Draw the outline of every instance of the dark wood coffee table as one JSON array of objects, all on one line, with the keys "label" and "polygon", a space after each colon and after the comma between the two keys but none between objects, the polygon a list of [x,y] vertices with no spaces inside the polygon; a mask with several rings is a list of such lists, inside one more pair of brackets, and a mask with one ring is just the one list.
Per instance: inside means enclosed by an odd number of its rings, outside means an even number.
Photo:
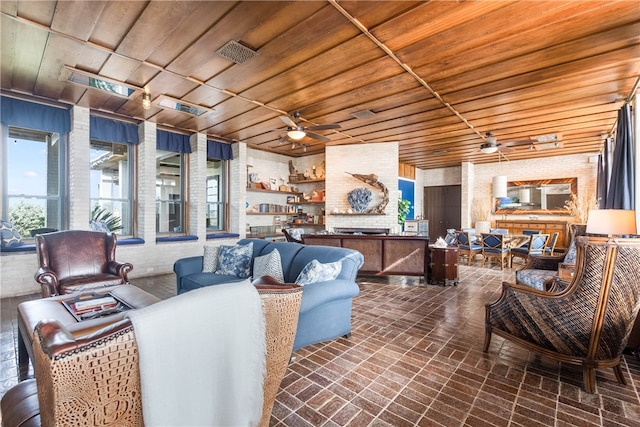
[{"label": "dark wood coffee table", "polygon": [[[59,296],[27,301],[18,305],[18,370],[19,381],[26,379],[29,366],[29,360],[33,358],[32,344],[33,338],[33,332],[38,322],[45,319],[58,321],[63,326],[74,336],[80,336],[90,333],[121,320],[126,316],[127,311],[114,313],[88,320],[78,321],[62,302],[74,299],[80,294],[68,294]],[[160,301],[160,299],[132,285],[128,284],[94,290],[95,294],[110,294],[133,309],[145,307]]]}]

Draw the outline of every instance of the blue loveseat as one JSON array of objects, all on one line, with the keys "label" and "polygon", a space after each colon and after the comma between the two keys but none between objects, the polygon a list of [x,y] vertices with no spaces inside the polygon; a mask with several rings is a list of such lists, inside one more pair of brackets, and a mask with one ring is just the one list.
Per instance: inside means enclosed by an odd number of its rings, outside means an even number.
[{"label": "blue loveseat", "polygon": [[[270,253],[276,248],[280,253],[285,282],[293,283],[306,265],[315,259],[322,263],[341,261],[341,272],[335,280],[312,283],[304,286],[296,335],[293,350],[312,344],[351,335],[351,316],[352,300],[359,292],[359,288],[355,281],[358,270],[362,267],[364,260],[362,253],[352,249],[285,242],[271,242],[259,239],[242,239],[237,244],[244,245],[253,241],[253,258]],[[235,276],[212,273],[203,273],[203,256],[196,256],[177,260],[174,265],[174,271],[176,275],[178,294],[201,287],[243,280]]]}]

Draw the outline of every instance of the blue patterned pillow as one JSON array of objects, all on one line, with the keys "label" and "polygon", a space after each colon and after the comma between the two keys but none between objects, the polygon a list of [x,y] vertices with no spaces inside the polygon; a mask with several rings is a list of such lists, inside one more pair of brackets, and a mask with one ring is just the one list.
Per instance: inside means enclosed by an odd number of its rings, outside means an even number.
[{"label": "blue patterned pillow", "polygon": [[216,274],[233,275],[243,279],[250,277],[250,270],[253,253],[253,243],[251,242],[245,245],[227,246],[219,246],[217,267],[215,272]]},{"label": "blue patterned pillow", "polygon": [[105,221],[100,221],[90,220],[90,229],[93,231],[98,231],[108,233],[110,233],[110,229]]},{"label": "blue patterned pillow", "polygon": [[280,252],[276,248],[268,254],[254,258],[253,277],[258,278],[264,276],[271,276],[279,282],[283,284],[284,280]]},{"label": "blue patterned pillow", "polygon": [[314,259],[305,266],[296,279],[295,283],[302,286],[313,283],[332,280],[336,279],[340,273],[342,264],[338,261],[324,264],[315,259]]},{"label": "blue patterned pillow", "polygon": [[22,246],[23,244],[21,237],[19,233],[13,226],[10,222],[5,220],[0,220],[0,245],[2,248],[6,248]]}]

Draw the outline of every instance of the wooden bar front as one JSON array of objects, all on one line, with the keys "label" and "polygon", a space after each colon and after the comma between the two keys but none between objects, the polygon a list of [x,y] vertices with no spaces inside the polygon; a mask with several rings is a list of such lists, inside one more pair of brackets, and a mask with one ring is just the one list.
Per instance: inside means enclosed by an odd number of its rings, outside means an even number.
[{"label": "wooden bar front", "polygon": [[430,252],[428,246],[428,236],[367,235],[329,234],[307,235],[303,234],[302,239],[305,244],[343,247],[357,250],[364,255],[364,264],[358,274],[394,275],[423,276],[427,284],[430,279]]}]

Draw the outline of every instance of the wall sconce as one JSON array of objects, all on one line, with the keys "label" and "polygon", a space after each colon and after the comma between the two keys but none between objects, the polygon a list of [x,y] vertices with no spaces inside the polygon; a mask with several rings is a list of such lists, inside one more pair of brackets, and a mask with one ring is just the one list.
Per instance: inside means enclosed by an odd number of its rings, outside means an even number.
[{"label": "wall sconce", "polygon": [[142,103],[143,109],[148,110],[151,108],[151,98],[149,93],[148,92],[144,92],[142,98]]}]

